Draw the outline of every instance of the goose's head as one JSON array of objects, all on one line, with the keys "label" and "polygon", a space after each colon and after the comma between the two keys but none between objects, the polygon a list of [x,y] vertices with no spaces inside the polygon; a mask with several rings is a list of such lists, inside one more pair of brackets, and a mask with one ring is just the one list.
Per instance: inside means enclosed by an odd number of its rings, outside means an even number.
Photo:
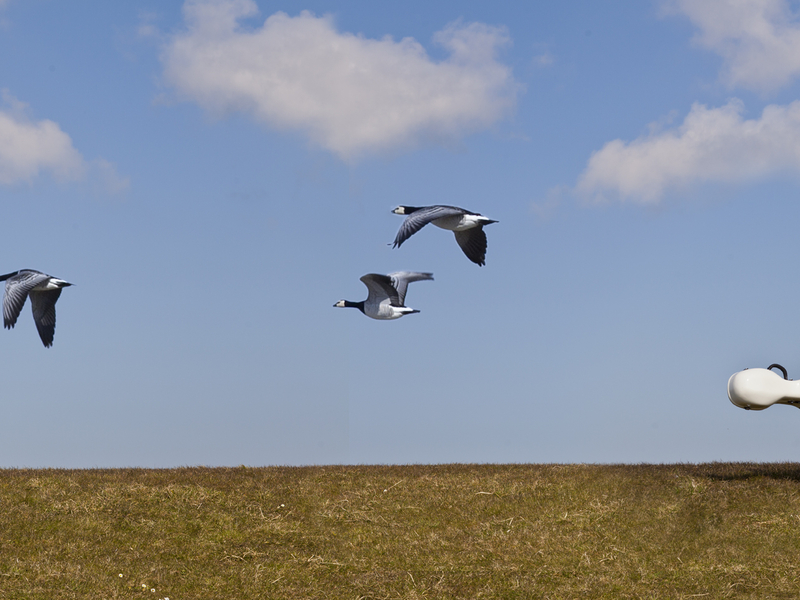
[{"label": "goose's head", "polygon": [[402,215],[409,214],[405,211],[407,207],[401,205],[397,207],[391,211],[395,214]]},{"label": "goose's head", "polygon": [[336,307],[347,307],[347,301],[345,300],[340,300],[332,306]]}]

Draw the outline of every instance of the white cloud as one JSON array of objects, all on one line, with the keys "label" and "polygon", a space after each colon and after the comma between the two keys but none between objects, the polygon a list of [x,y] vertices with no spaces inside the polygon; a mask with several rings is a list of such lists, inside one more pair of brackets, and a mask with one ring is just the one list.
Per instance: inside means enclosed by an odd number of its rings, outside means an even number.
[{"label": "white cloud", "polygon": [[730,86],[739,86],[760,91],[771,91],[784,86],[800,73],[800,24],[797,13],[793,13],[787,0],[664,0],[665,12],[685,14],[700,30],[695,39],[699,44],[717,53],[725,59],[722,77]]},{"label": "white cloud", "polygon": [[735,99],[724,106],[711,109],[696,103],[681,125],[667,131],[656,131],[627,143],[619,139],[610,142],[593,154],[575,189],[581,194],[600,201],[607,194],[640,203],[654,203],[660,200],[667,190],[702,182],[717,182],[730,183],[748,181],[783,172],[800,172],[800,100],[785,106],[771,105],[766,107],[759,119],[744,120],[742,116],[743,104]]},{"label": "white cloud", "polygon": [[85,179],[88,173],[95,174],[102,187],[110,192],[115,193],[127,187],[127,180],[120,178],[112,164],[102,159],[87,162],[73,146],[71,138],[60,127],[57,123],[47,119],[35,121],[28,117],[27,105],[14,98],[5,88],[1,93],[6,109],[0,108],[0,184],[8,185],[31,180],[42,172],[48,172],[61,181],[73,181]]},{"label": "white cloud", "polygon": [[[651,133],[629,142],[618,139],[610,142],[593,154],[576,187],[581,194],[597,199],[607,196],[643,203],[658,202],[667,191],[705,182],[731,183],[755,180],[780,173],[800,173],[800,100],[784,106],[772,105],[765,107],[760,118],[744,120],[742,102],[734,100],[721,108],[710,108],[696,103],[680,126],[663,130],[659,124],[651,124]],[[787,0],[662,0],[662,6],[667,13],[686,15],[699,29],[695,42],[721,55],[725,61],[721,75],[726,84],[767,92],[788,84],[800,73],[800,23]]]},{"label": "white cloud", "polygon": [[84,160],[78,151],[74,148],[70,137],[62,131],[58,124],[50,120],[32,121],[24,113],[25,105],[14,99],[4,89],[3,98],[11,107],[7,110],[0,110],[0,183],[8,184],[31,179],[42,170],[49,171],[59,179],[79,179],[84,176],[85,170]]},{"label": "white cloud", "polygon": [[411,145],[426,139],[450,140],[487,127],[501,118],[513,107],[518,87],[509,68],[496,60],[497,49],[510,41],[504,29],[478,24],[451,24],[435,35],[434,42],[449,51],[446,59],[434,62],[419,43],[410,37],[396,42],[388,36],[378,40],[336,31],[331,17],[318,17],[306,11],[294,18],[279,12],[269,17],[259,28],[245,29],[239,22],[258,13],[253,0],[187,0],[183,7],[187,30],[173,37],[163,53],[164,77],[182,96],[217,114],[240,110],[273,127],[301,130],[314,142],[348,160],[367,152]]}]

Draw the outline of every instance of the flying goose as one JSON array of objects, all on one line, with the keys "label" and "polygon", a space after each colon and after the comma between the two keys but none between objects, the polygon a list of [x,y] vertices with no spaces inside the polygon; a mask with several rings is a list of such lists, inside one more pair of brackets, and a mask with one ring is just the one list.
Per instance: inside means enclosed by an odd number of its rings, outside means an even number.
[{"label": "flying goose", "polygon": [[30,296],[34,320],[41,339],[45,347],[52,346],[54,337],[56,317],[55,306],[63,288],[74,285],[63,280],[48,275],[35,270],[25,269],[0,276],[0,281],[6,281],[3,302],[3,315],[5,328],[12,329],[16,323],[27,297]]},{"label": "flying goose", "polygon": [[337,302],[333,307],[354,307],[359,309],[367,316],[374,319],[383,320],[397,319],[406,314],[417,313],[421,311],[404,306],[404,302],[408,284],[412,282],[424,280],[433,280],[433,273],[409,272],[396,272],[385,275],[372,273],[364,275],[360,279],[368,288],[368,296],[366,300],[358,302],[343,300]]},{"label": "flying goose", "polygon": [[423,207],[401,206],[394,209],[393,213],[407,216],[400,228],[394,241],[393,247],[400,247],[404,241],[429,223],[444,229],[453,231],[457,242],[467,257],[473,262],[481,266],[485,265],[485,256],[487,245],[486,237],[482,226],[497,222],[477,213],[453,206],[439,205]]}]

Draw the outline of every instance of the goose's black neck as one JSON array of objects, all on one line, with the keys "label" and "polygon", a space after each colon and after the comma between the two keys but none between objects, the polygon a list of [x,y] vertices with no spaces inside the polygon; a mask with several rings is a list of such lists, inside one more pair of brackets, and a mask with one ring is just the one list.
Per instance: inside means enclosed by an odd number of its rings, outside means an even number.
[{"label": "goose's black neck", "polygon": [[353,302],[345,300],[345,307],[352,307],[357,308],[363,313],[364,313],[364,309],[365,301]]}]

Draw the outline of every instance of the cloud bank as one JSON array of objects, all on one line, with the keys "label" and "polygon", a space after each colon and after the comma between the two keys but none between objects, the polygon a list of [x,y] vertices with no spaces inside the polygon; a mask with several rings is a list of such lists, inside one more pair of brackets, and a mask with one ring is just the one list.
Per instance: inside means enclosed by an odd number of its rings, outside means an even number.
[{"label": "cloud bank", "polygon": [[765,92],[773,91],[787,84],[800,73],[800,24],[797,13],[793,13],[787,0],[668,0],[664,5],[665,12],[686,15],[699,30],[695,38],[697,43],[719,54],[725,61],[722,74],[723,80],[730,85]]},{"label": "cloud bank", "polygon": [[577,185],[578,192],[598,201],[609,196],[641,203],[654,203],[660,200],[666,191],[698,182],[736,183],[753,180],[782,172],[800,172],[800,100],[785,106],[768,105],[758,119],[745,120],[742,116],[743,104],[736,99],[724,106],[710,109],[700,104],[694,105],[682,124],[676,128],[647,135],[627,143],[619,139],[611,141],[592,155]]},{"label": "cloud bank", "polygon": [[425,141],[449,141],[496,123],[514,106],[518,87],[509,68],[497,61],[497,50],[510,41],[505,29],[477,23],[450,25],[436,34],[433,41],[449,53],[443,61],[432,61],[422,46],[411,37],[396,41],[388,37],[373,39],[336,31],[331,17],[318,17],[307,11],[294,18],[278,11],[257,28],[247,29],[239,22],[259,12],[253,0],[187,0],[183,8],[187,30],[173,37],[163,51],[164,77],[182,98],[193,101],[212,113],[244,112],[271,127],[301,131],[315,143],[348,161],[365,153],[409,146]]},{"label": "cloud bank", "polygon": [[114,193],[121,191],[127,187],[129,181],[120,177],[111,163],[102,159],[87,162],[73,146],[71,138],[55,122],[46,119],[37,121],[30,119],[27,114],[27,105],[17,100],[6,90],[2,90],[2,98],[7,107],[0,109],[0,184],[8,185],[30,181],[43,172],[49,173],[58,181],[75,181],[96,176],[104,189]]}]

